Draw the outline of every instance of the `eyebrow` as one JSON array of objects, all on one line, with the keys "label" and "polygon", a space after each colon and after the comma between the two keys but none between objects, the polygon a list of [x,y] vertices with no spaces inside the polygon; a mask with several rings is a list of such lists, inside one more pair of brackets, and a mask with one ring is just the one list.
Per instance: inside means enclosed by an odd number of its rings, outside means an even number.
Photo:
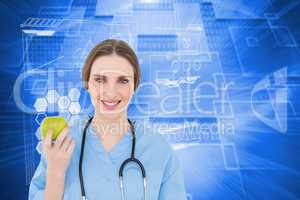
[{"label": "eyebrow", "polygon": [[[94,74],[91,76],[98,77],[107,77],[107,76],[99,74]],[[125,78],[126,77],[131,78],[134,76],[131,76],[127,75],[129,76],[123,75],[117,77],[120,78]]]}]

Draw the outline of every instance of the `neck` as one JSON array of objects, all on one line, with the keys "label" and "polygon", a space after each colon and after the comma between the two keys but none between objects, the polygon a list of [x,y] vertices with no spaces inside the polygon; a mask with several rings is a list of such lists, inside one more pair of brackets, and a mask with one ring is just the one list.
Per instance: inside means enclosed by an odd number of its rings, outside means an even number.
[{"label": "neck", "polygon": [[115,136],[119,137],[123,135],[124,133],[128,131],[130,127],[127,119],[127,115],[126,114],[122,115],[118,118],[110,119],[106,119],[101,116],[96,114],[93,119],[92,122],[93,125],[96,130],[97,134],[99,134],[101,137],[102,138],[108,135],[111,136]]}]

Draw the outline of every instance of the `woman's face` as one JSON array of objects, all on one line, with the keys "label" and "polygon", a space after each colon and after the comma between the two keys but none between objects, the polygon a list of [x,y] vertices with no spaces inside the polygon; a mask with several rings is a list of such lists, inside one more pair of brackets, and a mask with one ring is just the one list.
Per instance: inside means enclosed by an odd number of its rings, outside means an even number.
[{"label": "woman's face", "polygon": [[128,60],[116,54],[105,56],[101,56],[95,59],[92,65],[88,85],[88,89],[95,111],[97,115],[101,115],[102,119],[116,119],[122,116],[122,114],[127,114],[127,108],[132,96],[134,92],[134,74],[133,67]]}]

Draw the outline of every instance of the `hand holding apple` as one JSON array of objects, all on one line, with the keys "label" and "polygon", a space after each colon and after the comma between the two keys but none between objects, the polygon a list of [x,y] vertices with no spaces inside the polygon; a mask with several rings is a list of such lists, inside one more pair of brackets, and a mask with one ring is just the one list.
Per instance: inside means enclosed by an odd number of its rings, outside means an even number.
[{"label": "hand holding apple", "polygon": [[[51,117],[50,119],[43,121],[41,129],[44,136],[42,149],[43,147],[43,152],[47,160],[47,168],[48,174],[55,174],[59,175],[64,176],[67,168],[71,159],[71,157],[75,147],[75,141],[69,134],[69,129],[65,122],[63,118],[55,118]],[[43,133],[43,130],[47,130],[46,134]],[[55,142],[51,141],[56,138]]]}]

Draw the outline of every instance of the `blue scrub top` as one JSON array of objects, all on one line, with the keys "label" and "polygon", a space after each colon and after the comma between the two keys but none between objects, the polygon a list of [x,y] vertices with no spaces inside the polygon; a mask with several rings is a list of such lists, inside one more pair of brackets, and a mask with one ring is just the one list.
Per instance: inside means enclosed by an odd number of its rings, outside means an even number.
[{"label": "blue scrub top", "polygon": [[[136,140],[136,147],[135,154],[136,158],[140,160],[144,166],[147,178],[147,186],[146,199],[155,200],[185,200],[186,196],[184,180],[178,159],[168,142],[155,130],[149,126],[150,123],[146,120],[136,120],[135,126]],[[131,133],[129,130],[114,147],[108,152],[105,151],[103,146],[92,125],[90,125],[87,131],[86,141],[83,164],[83,176],[87,200],[111,199],[116,200],[121,199],[121,193],[119,183],[119,170],[120,166],[124,160],[130,157],[131,149]],[[76,146],[66,173],[65,181],[64,200],[81,200],[81,194],[78,169],[82,134],[85,125],[87,121],[87,117],[83,117],[70,126],[70,134],[75,140]],[[134,200],[143,200],[143,179],[138,166],[132,162],[125,167],[123,175],[124,181],[125,199]],[[40,162],[31,181],[29,192],[29,200],[39,200],[44,199],[44,191],[46,183],[46,174],[47,162],[43,153],[42,153]]]}]

